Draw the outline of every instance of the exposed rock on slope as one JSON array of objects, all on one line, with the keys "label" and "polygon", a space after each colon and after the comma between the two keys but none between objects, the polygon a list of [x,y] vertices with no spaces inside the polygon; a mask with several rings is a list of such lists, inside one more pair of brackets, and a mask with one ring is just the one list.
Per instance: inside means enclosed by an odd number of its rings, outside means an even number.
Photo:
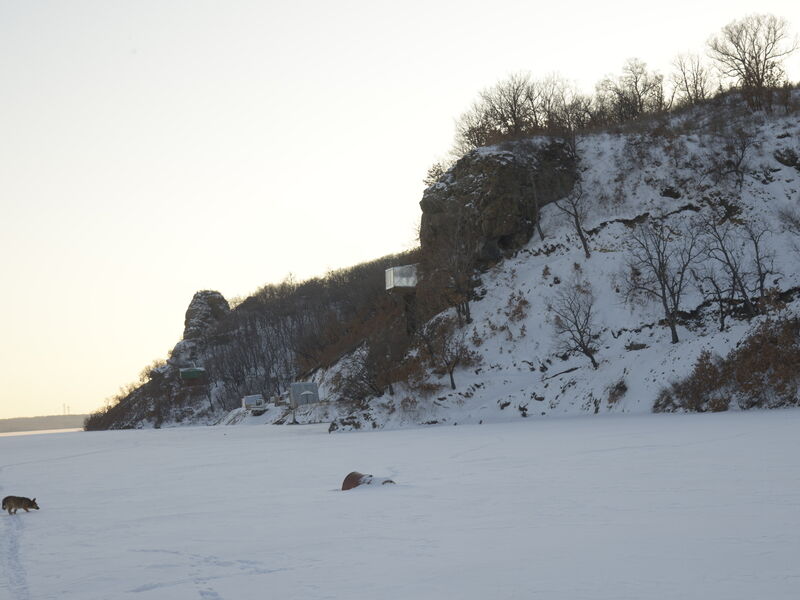
[{"label": "exposed rock on slope", "polygon": [[87,429],[123,429],[139,427],[148,424],[158,427],[163,423],[190,422],[212,418],[216,409],[207,385],[199,386],[187,385],[181,380],[180,368],[202,365],[207,351],[207,337],[231,312],[229,305],[223,295],[216,291],[205,290],[195,293],[185,314],[185,326],[183,339],[176,344],[167,363],[151,369],[146,375],[146,380],[138,387],[130,391],[119,403],[89,417],[85,425]]},{"label": "exposed rock on slope", "polygon": [[480,262],[493,261],[522,247],[532,236],[539,211],[543,206],[567,194],[575,182],[575,160],[571,147],[557,140],[545,141],[540,139],[506,143],[499,147],[477,149],[464,156],[435,184],[426,189],[420,204],[422,211],[420,230],[420,244],[426,253],[436,253],[436,249],[443,241],[457,237],[470,240],[473,252]]},{"label": "exposed rock on slope", "polygon": [[195,293],[186,312],[183,339],[187,340],[200,338],[229,314],[230,310],[229,304],[222,294],[216,291],[206,290]]},{"label": "exposed rock on slope", "polygon": [[208,338],[231,312],[228,302],[220,292],[209,290],[204,290],[195,293],[185,314],[183,339],[177,343],[172,352],[168,363],[171,367],[182,368],[203,365],[208,343]]}]

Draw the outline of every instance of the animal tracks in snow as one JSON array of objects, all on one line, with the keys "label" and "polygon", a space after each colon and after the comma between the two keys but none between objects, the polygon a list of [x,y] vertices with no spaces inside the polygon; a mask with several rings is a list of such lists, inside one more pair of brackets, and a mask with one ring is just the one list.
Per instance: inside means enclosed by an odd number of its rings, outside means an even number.
[{"label": "animal tracks in snow", "polygon": [[176,574],[176,578],[167,578],[143,584],[126,591],[135,594],[185,585],[194,585],[201,600],[224,600],[223,596],[214,588],[212,582],[233,577],[263,575],[288,570],[284,568],[268,569],[259,561],[237,559],[227,560],[214,555],[205,555],[171,550],[154,549],[131,550],[138,554],[153,555],[159,559],[139,566],[142,575],[159,571],[170,570]]},{"label": "animal tracks in snow", "polygon": [[[26,570],[20,556],[20,541],[24,527],[23,519],[18,515],[10,516],[6,514],[5,523],[5,532],[3,545],[4,553],[2,564],[2,570],[5,575],[4,579],[11,599],[16,600],[29,600],[30,596]],[[0,585],[0,591],[4,587]]]}]

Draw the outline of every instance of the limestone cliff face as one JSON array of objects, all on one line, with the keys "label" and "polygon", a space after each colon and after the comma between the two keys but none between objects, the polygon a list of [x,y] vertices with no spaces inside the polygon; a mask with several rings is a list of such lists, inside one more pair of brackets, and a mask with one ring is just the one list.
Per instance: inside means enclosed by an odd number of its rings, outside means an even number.
[{"label": "limestone cliff face", "polygon": [[230,306],[222,294],[216,291],[204,290],[194,294],[185,315],[183,339],[190,340],[200,338],[230,313]]},{"label": "limestone cliff face", "polygon": [[460,237],[468,240],[478,262],[494,261],[519,249],[530,239],[534,231],[538,209],[570,192],[575,180],[575,159],[568,145],[557,140],[545,141],[539,139],[505,143],[498,146],[477,149],[464,156],[436,183],[426,189],[420,204],[422,211],[420,227],[420,241],[423,251],[435,254],[437,247],[449,239]]}]

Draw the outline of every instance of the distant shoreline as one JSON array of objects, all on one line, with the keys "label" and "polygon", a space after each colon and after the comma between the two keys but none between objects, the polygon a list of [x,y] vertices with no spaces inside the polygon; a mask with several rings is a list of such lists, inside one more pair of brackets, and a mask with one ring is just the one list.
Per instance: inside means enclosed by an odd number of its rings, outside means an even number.
[{"label": "distant shoreline", "polygon": [[0,432],[0,438],[9,437],[34,435],[44,435],[60,433],[82,433],[84,432],[83,428],[69,428],[65,429],[43,430],[22,431]]},{"label": "distant shoreline", "polygon": [[84,421],[88,415],[84,414],[78,415],[59,415],[28,417],[5,419],[0,419],[0,433],[22,432],[48,430],[71,429],[82,429]]}]

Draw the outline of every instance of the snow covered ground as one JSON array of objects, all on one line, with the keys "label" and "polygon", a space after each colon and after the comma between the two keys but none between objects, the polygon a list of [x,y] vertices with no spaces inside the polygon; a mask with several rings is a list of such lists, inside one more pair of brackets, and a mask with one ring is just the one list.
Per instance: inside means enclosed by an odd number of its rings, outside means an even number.
[{"label": "snow covered ground", "polygon": [[[594,599],[795,599],[800,586],[800,473],[796,459],[800,450],[800,410],[692,415],[604,415],[506,423],[328,435],[325,426],[239,426],[0,437],[0,493],[37,497],[41,511],[0,516],[0,598],[11,600],[171,599],[325,598]],[[392,477],[398,484],[337,491],[350,470]]]}]

